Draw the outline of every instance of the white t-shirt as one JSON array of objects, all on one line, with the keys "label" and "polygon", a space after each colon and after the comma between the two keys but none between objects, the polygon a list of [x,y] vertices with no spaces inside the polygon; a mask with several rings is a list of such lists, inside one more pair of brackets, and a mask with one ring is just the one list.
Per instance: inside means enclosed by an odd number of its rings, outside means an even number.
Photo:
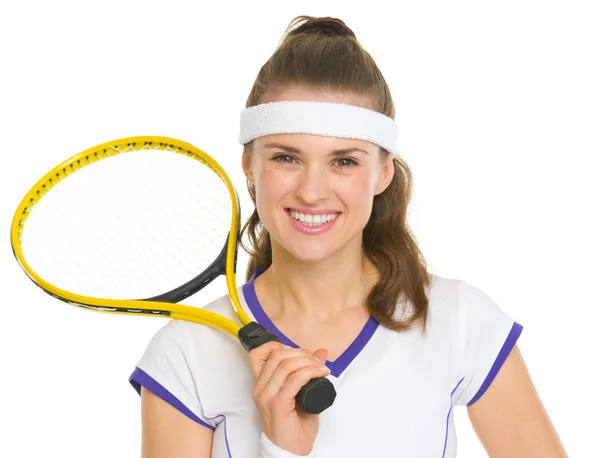
[{"label": "white t-shirt", "polygon": [[[334,404],[320,415],[320,426],[310,458],[362,457],[456,458],[457,442],[453,418],[453,407],[471,405],[486,391],[521,334],[522,326],[506,315],[492,299],[479,289],[461,280],[445,278],[431,274],[432,282],[429,292],[429,323],[426,336],[422,335],[420,325],[405,333],[389,331],[371,317],[356,339],[338,359],[327,362],[337,394]],[[252,397],[254,382],[247,354],[235,337],[211,327],[172,319],[155,334],[129,380],[139,393],[142,385],[174,406],[190,418],[214,431],[212,458],[255,458],[259,457],[262,423]],[[259,304],[252,280],[240,287],[240,300],[245,311],[251,318],[275,334],[288,346],[298,347],[275,327]],[[205,308],[238,322],[227,296],[223,296]]]}]

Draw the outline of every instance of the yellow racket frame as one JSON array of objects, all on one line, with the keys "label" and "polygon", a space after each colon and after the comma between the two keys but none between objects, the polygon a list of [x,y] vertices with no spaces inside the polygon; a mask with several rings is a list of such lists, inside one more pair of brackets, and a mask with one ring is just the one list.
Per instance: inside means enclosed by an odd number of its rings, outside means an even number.
[{"label": "yellow racket frame", "polygon": [[[226,258],[226,281],[229,295],[236,314],[243,326],[252,321],[245,313],[240,303],[237,291],[235,267],[239,220],[239,205],[236,192],[230,179],[219,163],[205,152],[188,143],[172,138],[157,136],[138,136],[120,139],[104,143],[84,151],[63,162],[45,175],[29,190],[17,208],[11,224],[11,242],[14,254],[19,264],[32,281],[48,293],[75,306],[82,306],[88,310],[107,313],[131,315],[138,311],[146,311],[143,316],[153,316],[184,320],[211,326],[227,332],[237,337],[240,325],[218,314],[192,306],[163,302],[132,300],[105,299],[75,294],[59,288],[49,283],[39,276],[29,265],[24,257],[21,244],[21,234],[32,207],[56,184],[78,170],[97,161],[119,154],[147,149],[161,149],[188,156],[210,167],[224,182],[230,194],[232,215]],[[88,308],[84,306],[112,308],[116,307],[131,309],[130,313],[126,312]],[[162,315],[158,312],[170,312]]]}]

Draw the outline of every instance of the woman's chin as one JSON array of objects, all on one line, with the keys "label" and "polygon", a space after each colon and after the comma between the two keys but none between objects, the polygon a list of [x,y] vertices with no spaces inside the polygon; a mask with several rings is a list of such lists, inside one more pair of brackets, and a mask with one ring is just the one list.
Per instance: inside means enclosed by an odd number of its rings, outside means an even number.
[{"label": "woman's chin", "polygon": [[[310,263],[319,262],[340,254],[340,251],[348,250],[353,251],[354,249],[361,250],[362,243],[361,238],[349,237],[347,233],[338,233],[332,236],[330,233],[312,237],[300,236],[296,233],[279,233],[271,238],[272,242],[284,250],[292,257],[298,261]],[[273,249],[278,249],[274,245]],[[361,233],[356,234],[361,236]]]},{"label": "woman's chin", "polygon": [[292,257],[299,261],[306,262],[316,262],[324,260],[330,257],[335,251],[331,245],[323,246],[320,244],[308,243],[306,244],[295,244],[291,246],[284,246],[284,247]]}]

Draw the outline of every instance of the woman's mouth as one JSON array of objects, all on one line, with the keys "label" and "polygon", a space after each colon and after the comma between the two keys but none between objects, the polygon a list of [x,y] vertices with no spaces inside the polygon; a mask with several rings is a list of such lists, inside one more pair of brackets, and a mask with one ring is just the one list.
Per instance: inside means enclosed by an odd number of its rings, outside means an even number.
[{"label": "woman's mouth", "polygon": [[294,228],[305,234],[313,235],[322,233],[330,229],[341,213],[334,210],[319,211],[311,213],[299,211],[291,208],[285,208],[292,221]]},{"label": "woman's mouth", "polygon": [[313,226],[319,226],[335,219],[341,213],[337,212],[333,212],[325,214],[316,214],[304,213],[291,209],[287,209],[288,213],[297,221],[299,221],[310,227]]}]

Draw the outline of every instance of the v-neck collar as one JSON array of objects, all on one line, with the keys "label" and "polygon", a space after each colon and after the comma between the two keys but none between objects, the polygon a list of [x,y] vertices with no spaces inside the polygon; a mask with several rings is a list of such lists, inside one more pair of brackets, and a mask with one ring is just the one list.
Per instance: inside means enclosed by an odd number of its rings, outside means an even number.
[{"label": "v-neck collar", "polygon": [[[350,364],[360,353],[370,340],[379,326],[379,322],[371,315],[369,319],[359,334],[349,347],[334,361],[327,360],[325,364],[331,371],[332,376],[339,377]],[[292,341],[280,331],[267,315],[259,302],[254,285],[254,280],[263,272],[255,272],[251,277],[247,283],[242,286],[243,295],[250,311],[258,323],[274,334],[285,344],[294,348],[300,347]]]}]

